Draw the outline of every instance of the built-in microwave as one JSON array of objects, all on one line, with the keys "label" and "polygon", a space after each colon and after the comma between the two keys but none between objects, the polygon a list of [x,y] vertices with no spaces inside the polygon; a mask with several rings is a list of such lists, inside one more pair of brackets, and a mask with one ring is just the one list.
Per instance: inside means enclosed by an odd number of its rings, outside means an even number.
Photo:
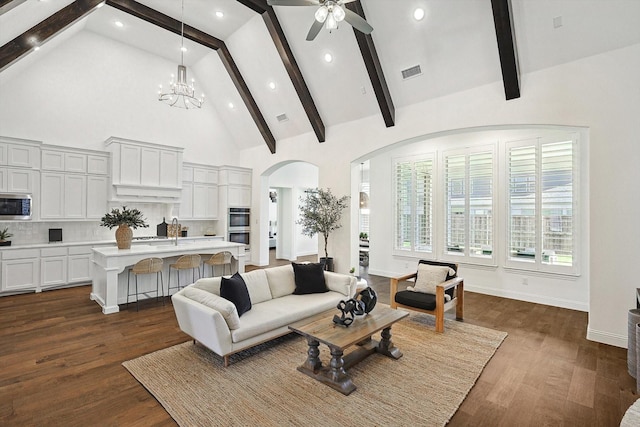
[{"label": "built-in microwave", "polygon": [[32,213],[32,196],[28,194],[0,194],[0,220],[30,220]]},{"label": "built-in microwave", "polygon": [[229,208],[229,228],[240,227],[250,227],[250,208]]}]

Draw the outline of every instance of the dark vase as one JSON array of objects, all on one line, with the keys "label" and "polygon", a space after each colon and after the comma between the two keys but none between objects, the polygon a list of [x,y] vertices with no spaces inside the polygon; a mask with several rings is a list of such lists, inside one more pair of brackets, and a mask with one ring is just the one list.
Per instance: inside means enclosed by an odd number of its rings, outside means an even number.
[{"label": "dark vase", "polygon": [[331,257],[327,258],[323,257],[320,258],[320,264],[321,262],[324,266],[324,270],[333,272],[334,271],[334,267],[333,258]]},{"label": "dark vase", "polygon": [[0,246],[11,246],[11,241],[0,241]]}]

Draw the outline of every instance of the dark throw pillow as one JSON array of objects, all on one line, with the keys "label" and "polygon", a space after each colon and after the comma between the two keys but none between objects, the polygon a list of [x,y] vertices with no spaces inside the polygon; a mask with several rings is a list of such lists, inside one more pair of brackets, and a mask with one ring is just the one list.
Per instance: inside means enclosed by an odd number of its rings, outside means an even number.
[{"label": "dark throw pillow", "polygon": [[298,295],[328,292],[324,275],[324,264],[318,263],[299,264],[293,263],[292,264],[294,272],[295,286],[294,294]]},{"label": "dark throw pillow", "polygon": [[239,316],[242,316],[246,312],[250,310],[252,306],[247,287],[243,279],[240,274],[236,273],[230,278],[221,277],[220,296],[232,302],[236,307]]}]

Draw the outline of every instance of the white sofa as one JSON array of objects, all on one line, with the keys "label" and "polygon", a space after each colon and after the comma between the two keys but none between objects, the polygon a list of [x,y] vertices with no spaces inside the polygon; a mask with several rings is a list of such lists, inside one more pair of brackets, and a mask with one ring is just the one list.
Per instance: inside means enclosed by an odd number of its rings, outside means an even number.
[{"label": "white sofa", "polygon": [[233,303],[219,296],[221,277],[201,279],[174,294],[172,300],[180,329],[217,354],[224,357],[225,367],[229,362],[229,355],[272,339],[289,333],[288,325],[336,307],[339,301],[353,297],[356,289],[356,277],[330,272],[324,272],[328,292],[302,295],[294,295],[295,285],[294,272],[291,264],[241,274],[247,286],[252,305],[251,309],[240,317]]}]

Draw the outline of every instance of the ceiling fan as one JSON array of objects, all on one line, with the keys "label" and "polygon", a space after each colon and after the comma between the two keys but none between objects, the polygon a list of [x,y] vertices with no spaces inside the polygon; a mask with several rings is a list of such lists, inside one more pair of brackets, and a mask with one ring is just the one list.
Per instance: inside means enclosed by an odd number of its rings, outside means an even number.
[{"label": "ceiling fan", "polygon": [[306,39],[308,41],[314,40],[324,25],[330,31],[338,28],[338,23],[344,20],[356,29],[365,34],[369,34],[373,31],[373,27],[364,19],[356,13],[344,7],[345,4],[356,0],[266,0],[270,6],[319,6],[315,13],[315,20],[308,33]]}]

